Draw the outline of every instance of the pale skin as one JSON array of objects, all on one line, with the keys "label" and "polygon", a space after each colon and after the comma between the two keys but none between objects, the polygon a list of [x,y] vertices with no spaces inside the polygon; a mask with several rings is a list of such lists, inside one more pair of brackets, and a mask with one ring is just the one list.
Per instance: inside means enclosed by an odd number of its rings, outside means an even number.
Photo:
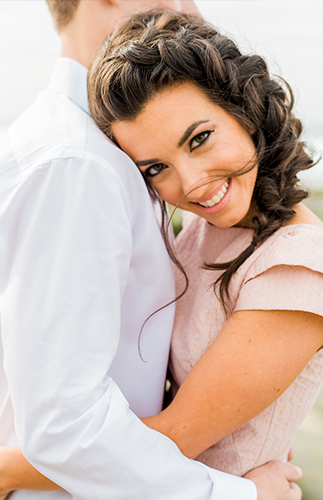
[{"label": "pale skin", "polygon": [[[323,343],[323,323],[321,318],[307,313],[282,311],[244,311],[233,315],[222,332],[188,375],[171,405],[159,415],[143,419],[145,424],[169,436],[188,457],[195,457],[202,451],[249,420],[276,399],[289,385]],[[254,148],[249,134],[234,122],[229,135],[225,136],[215,121],[223,116],[221,108],[210,114],[210,103],[195,102],[196,92],[185,94],[179,104],[179,93],[171,95],[163,94],[151,101],[135,121],[114,124],[114,133],[121,147],[137,162],[157,157],[170,166],[171,173],[153,182],[160,195],[175,205],[190,188],[210,174],[218,176],[218,180],[192,192],[190,200],[183,200],[181,207],[192,211],[221,227],[230,227],[243,221],[246,225],[252,208],[252,193],[256,176],[256,168],[232,182],[229,190],[231,201],[239,194],[239,204],[229,203],[222,212],[197,206],[197,200],[204,201],[223,181],[223,173],[237,169],[254,160]],[[144,1],[119,1],[97,0],[90,2],[81,0],[74,20],[62,31],[62,56],[73,58],[88,68],[103,40],[119,19],[143,8]],[[0,500],[4,499],[8,492],[15,489],[55,490],[60,488],[42,475],[26,461],[19,447],[0,447]],[[245,476],[255,482],[258,492],[258,500],[301,500],[300,489],[294,482],[300,479],[302,471],[289,464],[271,462],[250,472]],[[210,126],[210,119],[217,127],[216,136],[222,137],[222,149],[195,149],[192,155],[188,143],[200,133],[193,146],[198,145],[206,130],[216,128]],[[299,206],[293,223],[304,222],[322,226],[321,222],[304,207]],[[185,10],[196,11],[193,2],[165,2],[149,2],[149,8],[164,6],[176,8],[180,3]],[[237,134],[237,143],[228,156],[225,140],[229,143],[231,133]],[[180,147],[178,143],[187,129],[201,120],[205,121],[196,126]],[[221,158],[222,170],[212,167],[216,153]],[[207,110],[203,116],[193,116],[198,109]],[[187,113],[183,115],[175,111],[176,106]],[[149,140],[149,133],[159,141]],[[167,114],[178,119],[169,121]],[[127,137],[127,144],[123,144],[122,137]],[[223,365],[227,376],[223,380]],[[203,169],[195,169],[199,163]],[[305,327],[309,333],[304,337]],[[148,163],[142,170],[150,168]]]},{"label": "pale skin", "polygon": [[104,40],[113,30],[119,21],[136,13],[153,9],[171,9],[199,15],[199,12],[193,0],[91,0],[91,2],[84,0],[80,0],[74,16],[70,22],[60,30],[59,34],[61,38],[61,56],[71,58],[77,61],[87,68],[89,68],[97,54]]}]

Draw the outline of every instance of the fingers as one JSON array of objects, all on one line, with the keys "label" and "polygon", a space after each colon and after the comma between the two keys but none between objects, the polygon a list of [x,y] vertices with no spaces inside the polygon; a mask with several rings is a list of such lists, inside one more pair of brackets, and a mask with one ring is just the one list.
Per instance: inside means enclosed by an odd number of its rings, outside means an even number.
[{"label": "fingers", "polygon": [[251,471],[244,477],[247,477],[252,474],[252,475],[265,472],[268,473],[272,473],[277,476],[283,478],[289,482],[297,482],[302,478],[303,474],[301,468],[290,463],[285,463],[278,461],[272,461]]},{"label": "fingers", "polygon": [[248,472],[244,477],[253,481],[257,488],[258,496],[258,500],[301,500],[302,496],[302,492],[298,485],[294,483],[302,478],[302,471],[300,468],[289,463],[284,463],[277,461],[271,461]]},{"label": "fingers", "polygon": [[289,484],[289,490],[287,496],[285,500],[302,500],[302,490],[295,482],[300,480],[302,478],[303,474],[302,470],[299,467],[289,463],[273,462],[273,466],[278,468]]},{"label": "fingers", "polygon": [[300,487],[296,484],[294,483],[290,483],[290,489],[291,491],[290,500],[301,500],[302,498],[302,491]]},{"label": "fingers", "polygon": [[288,462],[292,460],[294,456],[294,444],[293,444],[288,453],[287,460]]},{"label": "fingers", "polygon": [[303,474],[302,470],[297,466],[294,465],[290,463],[280,463],[279,465],[281,468],[282,472],[285,476],[288,482],[295,482],[300,480],[302,478]]}]

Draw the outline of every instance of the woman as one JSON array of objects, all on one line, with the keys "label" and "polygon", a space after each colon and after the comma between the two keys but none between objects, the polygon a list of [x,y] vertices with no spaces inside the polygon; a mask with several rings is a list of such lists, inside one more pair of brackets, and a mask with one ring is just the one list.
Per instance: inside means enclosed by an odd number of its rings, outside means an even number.
[{"label": "woman", "polygon": [[[165,210],[165,201],[195,214],[188,219],[176,243],[177,259],[170,250],[173,259],[187,275],[178,274],[178,299],[171,362],[174,385],[180,386],[172,403],[159,415],[143,419],[146,424],[168,435],[188,457],[196,457],[211,466],[240,475],[271,459],[285,460],[299,426],[314,403],[323,379],[323,307],[320,298],[323,287],[323,262],[320,249],[323,243],[323,223],[300,202],[308,195],[299,187],[296,173],[313,165],[300,140],[301,124],[292,114],[292,105],[281,86],[270,78],[266,65],[260,56],[243,56],[234,43],[198,18],[171,13],[157,13],[138,16],[122,26],[110,37],[93,66],[89,76],[89,97],[91,113],[100,128],[132,158],[141,170],[151,194]],[[28,487],[37,488],[37,479]]]},{"label": "woman", "polygon": [[[193,213],[176,242],[176,253],[188,277],[189,288],[178,301],[172,344],[171,369],[175,383],[180,388],[173,402],[163,413],[144,422],[170,436],[187,456],[195,457],[216,468],[239,475],[271,459],[286,460],[297,429],[313,404],[322,382],[323,370],[323,309],[320,298],[323,291],[322,222],[300,203],[308,195],[298,184],[296,173],[313,165],[300,140],[301,124],[292,114],[292,105],[281,86],[271,79],[262,57],[242,55],[236,45],[201,20],[176,14],[159,14],[132,21],[109,39],[89,74],[89,97],[91,113],[100,128],[132,158],[140,169],[153,195]],[[185,280],[178,272],[178,295],[185,289]]]}]

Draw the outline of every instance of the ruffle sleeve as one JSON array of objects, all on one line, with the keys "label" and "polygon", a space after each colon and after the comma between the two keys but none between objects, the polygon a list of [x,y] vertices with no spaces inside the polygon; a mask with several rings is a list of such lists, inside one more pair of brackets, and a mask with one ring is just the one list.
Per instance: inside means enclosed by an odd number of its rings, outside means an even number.
[{"label": "ruffle sleeve", "polygon": [[256,250],[246,267],[245,274],[234,310],[289,310],[309,312],[323,316],[323,228],[306,224],[284,227]]}]

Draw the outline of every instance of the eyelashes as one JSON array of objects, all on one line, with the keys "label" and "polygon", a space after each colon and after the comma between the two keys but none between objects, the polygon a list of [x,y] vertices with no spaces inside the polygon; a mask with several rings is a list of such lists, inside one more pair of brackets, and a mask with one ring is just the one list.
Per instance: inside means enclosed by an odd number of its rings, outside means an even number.
[{"label": "eyelashes", "polygon": [[[213,130],[209,130],[201,132],[192,138],[189,142],[189,147],[191,153],[193,151],[204,144],[215,130],[214,128]],[[169,167],[165,164],[161,163],[156,163],[147,168],[142,174],[148,178],[153,178],[157,176]]]},{"label": "eyelashes", "polygon": [[190,149],[190,151],[192,151],[206,142],[209,137],[214,130],[207,130],[209,131],[204,131],[193,137],[189,143]]},{"label": "eyelashes", "polygon": [[167,168],[167,165],[160,163],[159,163],[151,166],[144,171],[144,175],[151,178],[156,176],[165,169]]}]

